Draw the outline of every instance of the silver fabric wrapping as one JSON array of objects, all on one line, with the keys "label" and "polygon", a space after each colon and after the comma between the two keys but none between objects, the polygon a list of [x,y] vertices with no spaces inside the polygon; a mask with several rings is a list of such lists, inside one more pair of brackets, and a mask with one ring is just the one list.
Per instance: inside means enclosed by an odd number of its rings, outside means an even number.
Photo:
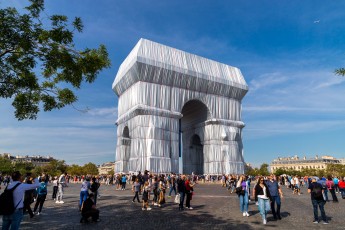
[{"label": "silver fabric wrapping", "polygon": [[[147,170],[157,173],[177,172],[202,174],[243,173],[244,169],[242,138],[242,129],[245,125],[241,120],[241,100],[249,89],[239,69],[169,47],[147,40],[141,39],[121,65],[113,84],[113,89],[119,97],[117,127],[117,139],[115,172],[134,172]],[[182,161],[179,155],[180,151],[182,155]]]}]

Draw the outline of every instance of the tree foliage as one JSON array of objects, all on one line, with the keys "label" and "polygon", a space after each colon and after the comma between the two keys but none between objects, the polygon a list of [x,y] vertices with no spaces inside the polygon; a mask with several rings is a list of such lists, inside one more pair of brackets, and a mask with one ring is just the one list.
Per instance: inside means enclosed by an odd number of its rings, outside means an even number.
[{"label": "tree foliage", "polygon": [[71,23],[66,15],[52,15],[47,17],[45,13],[42,17],[44,10],[44,0],[29,0],[31,5],[25,8],[26,13],[20,14],[15,8],[9,7],[4,9],[0,9],[0,98],[5,98],[13,100],[12,104],[15,109],[15,116],[18,120],[29,119],[36,119],[41,106],[45,112],[55,109],[60,109],[77,101],[77,98],[73,90],[78,90],[83,82],[90,83],[94,82],[101,70],[110,66],[107,50],[105,46],[101,45],[96,49],[91,49],[77,50],[73,40],[75,32],[82,32],[83,28],[81,18],[77,17]]},{"label": "tree foliage", "polygon": [[8,158],[3,158],[5,157],[0,156],[0,173],[5,174],[11,174],[13,171],[13,166],[11,162]]},{"label": "tree foliage", "polygon": [[85,175],[89,174],[90,175],[98,175],[99,173],[97,166],[93,163],[90,162],[86,164],[83,167],[83,174]]},{"label": "tree foliage", "polygon": [[308,176],[316,176],[321,177],[331,175],[331,176],[344,177],[345,175],[345,165],[337,164],[327,164],[327,166],[325,170],[323,169],[303,169],[300,171],[295,170],[291,169],[281,169],[283,168],[277,169],[274,173],[277,175],[282,175],[284,174],[289,175]]}]

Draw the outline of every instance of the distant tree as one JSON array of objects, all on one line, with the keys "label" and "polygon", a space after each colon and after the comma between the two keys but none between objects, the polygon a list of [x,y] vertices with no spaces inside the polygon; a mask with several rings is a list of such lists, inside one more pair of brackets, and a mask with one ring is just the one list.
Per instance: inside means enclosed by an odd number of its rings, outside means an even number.
[{"label": "distant tree", "polygon": [[90,49],[78,50],[75,46],[73,39],[76,32],[82,32],[83,28],[82,20],[77,16],[71,24],[67,16],[61,15],[57,15],[47,16],[45,12],[42,17],[41,15],[44,10],[44,0],[29,0],[31,4],[24,9],[28,12],[21,15],[15,8],[11,7],[0,9],[0,98],[5,98],[13,101],[12,104],[15,109],[15,116],[18,120],[29,119],[36,119],[41,105],[44,111],[50,111],[54,109],[60,109],[77,101],[77,98],[73,90],[78,90],[83,82],[90,83],[94,82],[101,70],[110,67],[110,61],[108,57],[107,49],[104,45],[100,45],[98,49]]},{"label": "distant tree", "polygon": [[27,173],[31,173],[32,171],[35,167],[31,162],[16,162],[14,165],[14,170],[19,171],[22,175],[26,175]]},{"label": "distant tree", "polygon": [[96,165],[93,163],[90,162],[86,164],[83,166],[83,170],[84,174],[83,172],[84,175],[88,174],[93,175],[99,175],[98,169]]},{"label": "distant tree", "polygon": [[259,174],[263,176],[266,176],[270,174],[269,170],[268,169],[269,165],[267,163],[263,163],[260,167],[258,173]]},{"label": "distant tree", "polygon": [[339,164],[327,164],[326,170],[326,174],[330,174],[329,175],[340,177],[339,176],[345,175],[345,165]]},{"label": "distant tree", "polygon": [[0,172],[3,174],[11,174],[13,171],[13,166],[11,162],[8,158],[5,158],[0,156]]},{"label": "distant tree", "polygon": [[42,169],[44,173],[53,176],[58,176],[62,174],[62,173],[67,171],[67,167],[69,167],[66,165],[64,160],[57,160],[53,159],[55,160],[50,161],[47,165],[43,166]]},{"label": "distant tree", "polygon": [[109,175],[114,175],[115,174],[114,169],[113,169],[109,171],[108,174]]},{"label": "distant tree", "polygon": [[67,171],[69,175],[75,176],[79,176],[83,174],[83,167],[75,164],[70,165],[72,166],[68,166]]}]

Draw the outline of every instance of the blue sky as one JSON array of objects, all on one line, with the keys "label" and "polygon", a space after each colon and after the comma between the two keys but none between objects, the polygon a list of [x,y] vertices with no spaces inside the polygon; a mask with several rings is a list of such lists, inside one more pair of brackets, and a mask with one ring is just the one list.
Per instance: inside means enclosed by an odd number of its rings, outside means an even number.
[{"label": "blue sky", "polygon": [[[58,1],[46,0],[46,14],[63,14],[71,17],[80,16],[85,24],[84,33],[76,35],[76,45],[80,48],[94,48],[101,44],[106,44],[113,67],[102,72],[94,84],[84,86],[76,92],[79,100],[74,107],[81,108],[90,107],[89,113],[81,113],[70,107],[50,112],[41,112],[37,120],[17,121],[14,117],[10,100],[0,99],[0,153],[7,152],[17,155],[50,155],[59,159],[64,159],[68,163],[84,164],[91,161],[98,164],[115,160],[117,104],[117,98],[111,87],[119,66],[141,37],[240,68],[249,86],[249,91],[243,101],[242,119],[246,124],[243,134],[245,160],[257,166],[264,162],[268,163],[278,156],[303,156],[328,155],[345,158],[344,140],[345,126],[345,78],[334,75],[334,69],[345,66],[345,1],[304,0],[280,1],[205,1],[164,1],[160,0],[150,1],[77,0],[73,1],[62,0]],[[12,6],[23,8],[28,1],[2,1],[0,7]]]}]

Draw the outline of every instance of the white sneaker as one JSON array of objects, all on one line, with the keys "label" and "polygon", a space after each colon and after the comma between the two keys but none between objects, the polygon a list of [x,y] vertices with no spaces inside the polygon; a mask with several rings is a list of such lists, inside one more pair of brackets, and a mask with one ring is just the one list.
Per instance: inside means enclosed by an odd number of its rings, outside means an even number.
[{"label": "white sneaker", "polygon": [[191,210],[193,210],[193,208],[191,207],[188,208]]},{"label": "white sneaker", "polygon": [[246,216],[246,212],[243,212],[243,216]]},{"label": "white sneaker", "polygon": [[145,209],[146,208],[142,208],[143,212]]},{"label": "white sneaker", "polygon": [[56,201],[55,203],[60,203],[60,201]]},{"label": "white sneaker", "polygon": [[147,210],[151,210],[153,208],[148,207]]},{"label": "white sneaker", "polygon": [[267,220],[265,219],[263,219],[263,224],[266,225],[267,224]]},{"label": "white sneaker", "polygon": [[250,216],[248,212],[245,212],[247,217],[249,217]]},{"label": "white sneaker", "polygon": [[37,212],[37,215],[40,215],[40,212]]},{"label": "white sneaker", "polygon": [[159,204],[155,203],[154,202],[154,206],[157,206]]},{"label": "white sneaker", "polygon": [[62,204],[65,202],[63,201],[58,202]]}]

